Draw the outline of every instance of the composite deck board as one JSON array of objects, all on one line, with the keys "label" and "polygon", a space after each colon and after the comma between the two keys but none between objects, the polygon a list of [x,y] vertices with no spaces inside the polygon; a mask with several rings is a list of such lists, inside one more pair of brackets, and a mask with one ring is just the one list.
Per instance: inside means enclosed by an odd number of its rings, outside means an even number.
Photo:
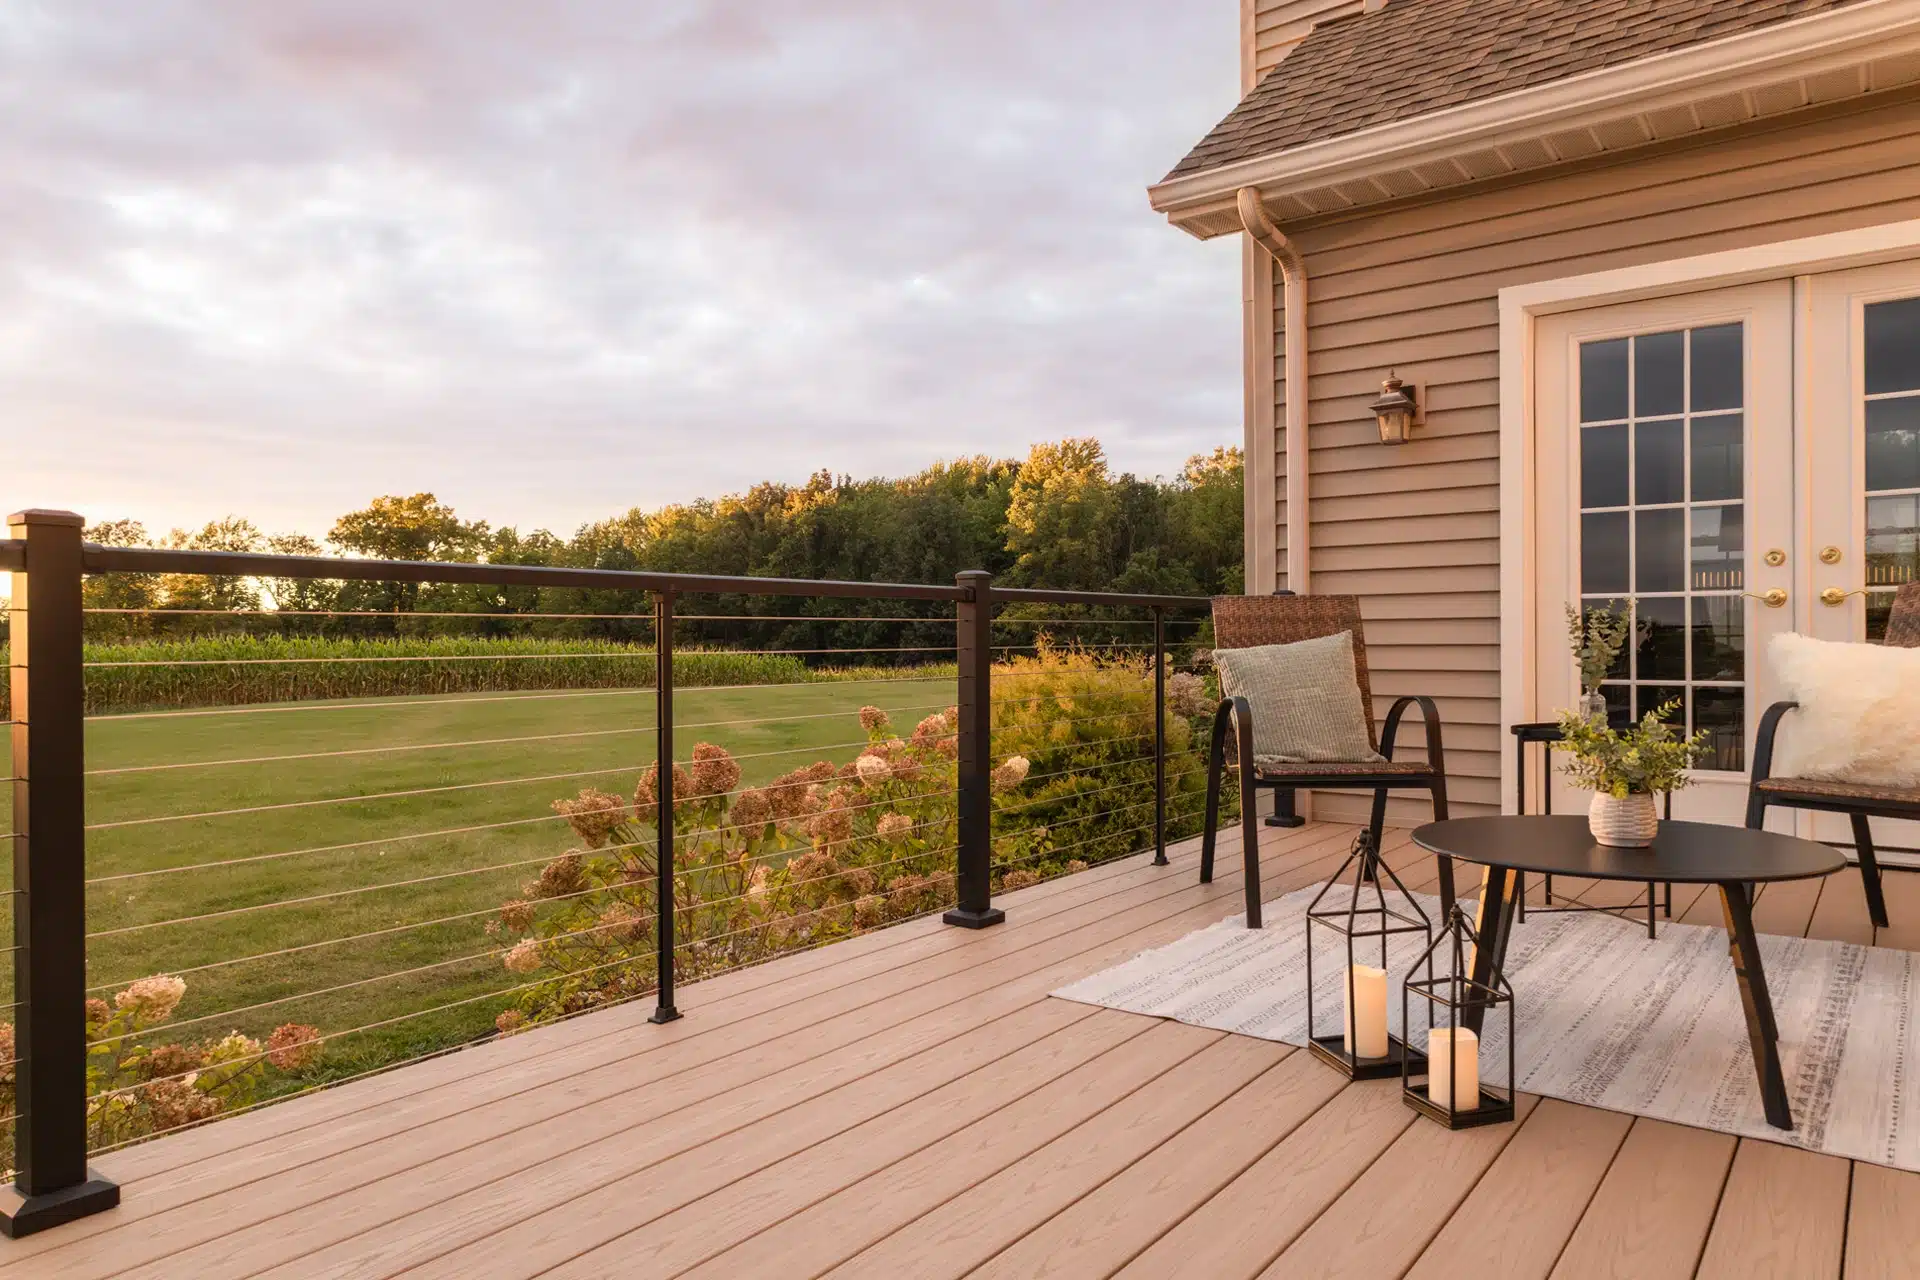
[{"label": "composite deck board", "polygon": [[[1198,885],[1196,842],[1175,848],[1170,868],[1133,858],[1007,896],[1008,924],[976,933],[921,920],[682,988],[683,1022],[653,1027],[644,1004],[607,1010],[99,1158],[126,1191],[122,1209],[18,1242],[0,1242],[0,1277],[221,1276],[767,1276],[1208,1277],[1483,1274],[1490,1257],[1513,1276],[1842,1275],[1911,1275],[1920,1252],[1920,1176],[1550,1100],[1523,1099],[1520,1123],[1452,1134],[1412,1117],[1390,1082],[1349,1085],[1289,1047],[1051,999],[1046,991],[1240,910],[1240,856],[1232,830],[1224,833],[1216,883]],[[1763,930],[1866,941],[1873,936],[1855,871],[1825,881],[1767,887],[1755,906]],[[1262,891],[1268,899],[1324,878],[1347,852],[1354,828],[1317,823],[1294,831],[1262,828]],[[1920,942],[1920,874],[1891,871],[1883,946]],[[1438,863],[1394,831],[1383,853],[1411,889],[1435,892]],[[1677,885],[1675,918],[1719,926],[1717,893]],[[1600,902],[1621,888],[1561,880],[1555,895]],[[1479,869],[1462,864],[1459,886],[1471,896]]]}]

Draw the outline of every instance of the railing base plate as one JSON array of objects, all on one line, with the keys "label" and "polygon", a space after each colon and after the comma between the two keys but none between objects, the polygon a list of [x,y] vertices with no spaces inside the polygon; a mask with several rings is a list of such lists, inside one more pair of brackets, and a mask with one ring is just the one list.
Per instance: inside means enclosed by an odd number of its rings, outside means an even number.
[{"label": "railing base plate", "polygon": [[985,928],[1005,921],[1005,912],[998,908],[989,907],[983,911],[978,911],[956,908],[948,910],[943,916],[943,923],[976,929]]},{"label": "railing base plate", "polygon": [[656,1024],[665,1024],[679,1019],[683,1016],[674,1006],[657,1007],[649,1017],[649,1022]]},{"label": "railing base plate", "polygon": [[0,1189],[0,1233],[10,1238],[19,1238],[115,1207],[120,1203],[120,1190],[118,1185],[90,1171],[86,1181],[53,1192],[30,1196],[23,1195],[11,1183]]}]

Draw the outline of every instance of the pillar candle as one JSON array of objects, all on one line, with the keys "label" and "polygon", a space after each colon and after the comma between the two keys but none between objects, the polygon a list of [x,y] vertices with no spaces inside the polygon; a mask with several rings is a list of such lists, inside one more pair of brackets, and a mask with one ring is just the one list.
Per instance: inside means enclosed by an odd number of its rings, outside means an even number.
[{"label": "pillar candle", "polygon": [[1347,1001],[1344,1046],[1357,1059],[1383,1059],[1387,1054],[1388,1028],[1386,970],[1357,964],[1350,970],[1350,984],[1342,989]]},{"label": "pillar candle", "polygon": [[1459,1111],[1476,1110],[1480,1105],[1477,1034],[1469,1029],[1432,1028],[1428,1035],[1428,1097],[1435,1105]]}]

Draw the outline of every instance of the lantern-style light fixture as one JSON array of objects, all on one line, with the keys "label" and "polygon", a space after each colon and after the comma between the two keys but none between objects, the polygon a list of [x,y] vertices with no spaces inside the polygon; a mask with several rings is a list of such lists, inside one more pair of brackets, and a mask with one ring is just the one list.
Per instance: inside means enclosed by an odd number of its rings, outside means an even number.
[{"label": "lantern-style light fixture", "polygon": [[1424,421],[1424,412],[1420,400],[1420,388],[1417,384],[1410,388],[1391,373],[1383,383],[1381,395],[1371,403],[1370,410],[1375,415],[1382,443],[1392,445],[1404,444],[1408,441],[1413,426]]},{"label": "lantern-style light fixture", "polygon": [[[1402,1023],[1408,1040],[1426,1052],[1403,1055],[1402,1099],[1410,1108],[1452,1130],[1511,1121],[1514,1117],[1515,1052],[1513,991],[1502,972],[1492,967],[1481,981],[1471,976],[1479,941],[1463,910],[1456,904],[1443,928],[1414,966],[1428,975],[1423,978],[1410,977],[1403,987]],[[1504,1087],[1487,1081],[1483,1071],[1482,1038],[1490,1016],[1501,1019],[1496,1028],[1505,1030],[1506,1070]],[[1415,1000],[1426,1010],[1424,1045],[1417,1042]],[[1435,974],[1435,961],[1445,965],[1445,971]]]},{"label": "lantern-style light fixture", "polygon": [[[1404,1077],[1406,1045],[1391,1033],[1388,1016],[1390,983],[1389,940],[1398,935],[1418,934],[1422,942],[1430,942],[1433,930],[1428,916],[1376,850],[1366,832],[1361,833],[1345,861],[1318,893],[1306,912],[1309,1051],[1353,1080]],[[1315,980],[1315,941],[1330,933],[1344,943],[1339,989],[1344,1016],[1339,1020],[1316,1011],[1321,996]],[[1391,881],[1391,897],[1382,880]]]}]

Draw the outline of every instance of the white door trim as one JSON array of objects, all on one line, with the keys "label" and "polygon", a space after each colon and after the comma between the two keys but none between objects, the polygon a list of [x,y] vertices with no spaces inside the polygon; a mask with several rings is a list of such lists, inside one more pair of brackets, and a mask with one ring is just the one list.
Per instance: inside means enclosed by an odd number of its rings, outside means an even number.
[{"label": "white door trim", "polygon": [[[1501,805],[1511,813],[1517,779],[1505,727],[1540,718],[1535,698],[1539,637],[1534,621],[1537,615],[1536,474],[1533,371],[1536,317],[1557,312],[1873,264],[1914,256],[1920,249],[1920,220],[1913,220],[1501,288],[1498,294],[1500,341],[1500,597]],[[1795,438],[1801,438],[1804,397],[1795,394]]]}]

